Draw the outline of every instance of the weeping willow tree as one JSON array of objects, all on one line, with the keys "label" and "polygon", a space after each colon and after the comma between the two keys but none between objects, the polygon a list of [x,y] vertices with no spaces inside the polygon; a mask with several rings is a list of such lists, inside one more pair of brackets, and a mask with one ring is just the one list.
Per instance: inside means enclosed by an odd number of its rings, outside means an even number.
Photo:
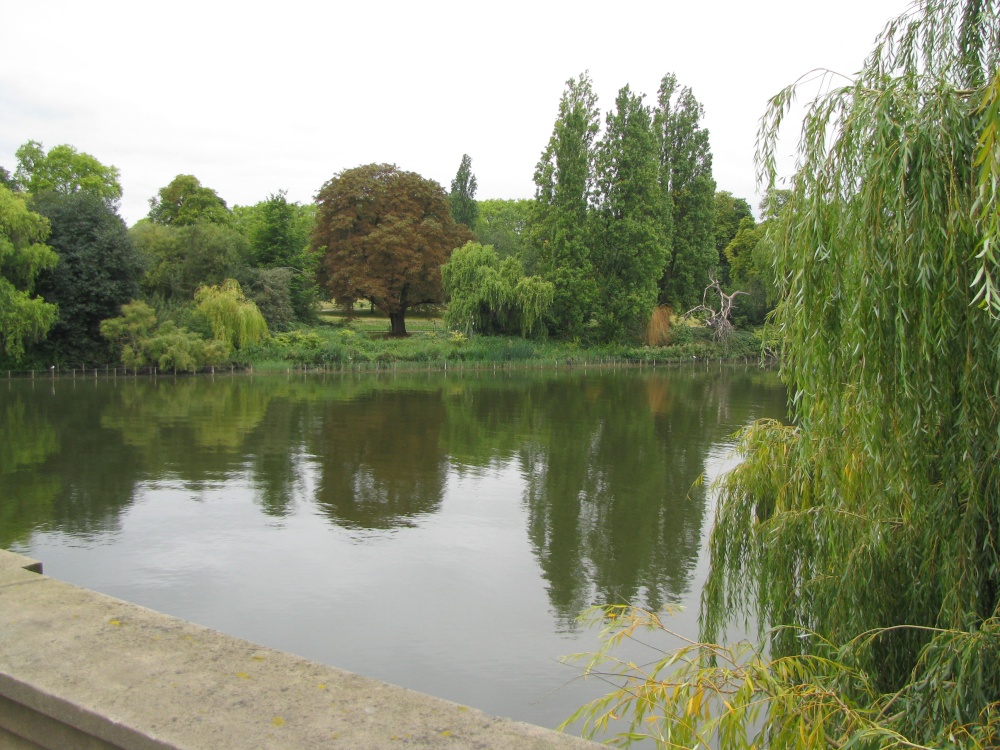
[{"label": "weeping willow tree", "polygon": [[126,368],[155,367],[165,371],[169,370],[194,372],[200,367],[225,363],[229,358],[232,350],[228,341],[220,339],[206,340],[197,333],[178,325],[172,320],[158,321],[155,310],[144,302],[134,300],[121,308],[122,316],[102,321],[100,325],[101,334],[120,350],[120,360]]},{"label": "weeping willow tree", "polygon": [[[703,599],[702,639],[644,672],[620,664],[621,690],[584,710],[592,728],[623,712],[631,716],[633,734],[654,734],[666,745],[735,747],[1000,747],[1000,301],[996,242],[1000,241],[1000,4],[994,0],[936,0],[918,3],[887,26],[857,77],[817,97],[806,109],[792,194],[779,233],[777,268],[783,292],[775,318],[782,345],[782,373],[790,392],[791,427],[765,421],[745,430],[739,446],[746,460],[722,481],[711,544],[712,568]],[[775,96],[762,122],[758,157],[764,179],[774,186],[777,137],[801,83]],[[707,645],[749,612],[761,623],[761,645],[741,652]],[[654,616],[627,610],[611,612],[618,637],[641,625],[664,626]]]},{"label": "weeping willow tree", "polygon": [[218,286],[202,286],[195,292],[196,309],[198,313],[205,316],[209,321],[214,338],[232,349],[239,349],[258,342],[267,337],[268,333],[267,324],[256,305],[245,297],[238,282],[232,279],[228,279]]},{"label": "weeping willow tree", "polygon": [[502,334],[529,336],[541,329],[544,316],[553,304],[555,288],[552,283],[535,276],[525,276],[521,261],[514,257],[500,259],[492,246],[470,242],[454,251],[449,262],[441,267],[443,287],[449,300],[445,319],[448,324],[467,333]]}]

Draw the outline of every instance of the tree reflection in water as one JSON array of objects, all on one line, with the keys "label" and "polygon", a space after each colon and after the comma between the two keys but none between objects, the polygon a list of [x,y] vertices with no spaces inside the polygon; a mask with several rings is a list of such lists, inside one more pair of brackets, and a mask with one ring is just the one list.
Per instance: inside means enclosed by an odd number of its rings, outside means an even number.
[{"label": "tree reflection in water", "polygon": [[169,484],[192,492],[239,480],[250,485],[258,511],[279,519],[309,507],[338,528],[384,532],[418,526],[441,510],[450,477],[514,466],[523,478],[526,531],[560,630],[573,630],[578,611],[595,602],[630,602],[654,609],[676,600],[690,588],[705,520],[705,490],[695,487],[711,448],[753,418],[782,414],[785,394],[774,375],[753,369],[607,371],[438,374],[357,378],[352,376],[123,379],[37,384],[14,380],[0,400],[0,483],[0,546],[29,545],[34,532],[56,530],[74,536],[116,530],[121,514],[148,488]]}]

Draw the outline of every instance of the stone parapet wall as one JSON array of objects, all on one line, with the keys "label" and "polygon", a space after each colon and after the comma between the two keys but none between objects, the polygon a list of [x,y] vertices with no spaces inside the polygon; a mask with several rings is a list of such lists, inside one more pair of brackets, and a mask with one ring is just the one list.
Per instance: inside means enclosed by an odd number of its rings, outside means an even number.
[{"label": "stone parapet wall", "polygon": [[326,748],[469,748],[506,750],[595,748],[595,744],[539,727],[494,717],[477,710],[270,649],[42,575],[39,562],[0,549],[0,747],[16,749],[131,750],[209,750],[255,748],[299,750]]}]

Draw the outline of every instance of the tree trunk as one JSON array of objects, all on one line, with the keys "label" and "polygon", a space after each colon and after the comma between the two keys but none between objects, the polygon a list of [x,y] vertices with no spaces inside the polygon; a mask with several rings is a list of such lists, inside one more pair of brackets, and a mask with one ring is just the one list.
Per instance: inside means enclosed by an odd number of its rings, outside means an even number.
[{"label": "tree trunk", "polygon": [[391,325],[391,336],[396,337],[404,337],[407,335],[405,327],[405,310],[404,312],[392,313],[389,314]]}]

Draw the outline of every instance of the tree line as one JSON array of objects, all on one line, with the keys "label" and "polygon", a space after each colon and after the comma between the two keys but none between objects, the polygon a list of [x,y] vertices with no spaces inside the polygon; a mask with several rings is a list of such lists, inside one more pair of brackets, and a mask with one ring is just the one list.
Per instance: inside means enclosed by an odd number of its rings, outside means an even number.
[{"label": "tree line", "polygon": [[314,322],[320,295],[315,278],[317,257],[308,244],[316,208],[288,201],[283,190],[252,206],[230,206],[213,190],[191,175],[179,175],[150,199],[149,215],[128,229],[117,211],[121,192],[118,170],[65,144],[46,151],[40,143],[30,141],[18,149],[16,172],[0,171],[0,358],[9,366],[103,364],[119,359],[127,366],[155,365],[185,369],[230,361],[234,352],[271,332]]},{"label": "tree line", "polygon": [[362,299],[390,317],[391,334],[404,335],[407,310],[444,304],[447,324],[470,335],[552,336],[589,343],[642,341],[658,308],[682,312],[698,303],[707,284],[716,277],[754,292],[738,312],[746,322],[760,322],[774,287],[769,258],[753,257],[763,235],[746,200],[715,190],[708,133],[701,125],[703,106],[671,75],[663,77],[655,107],[624,86],[602,127],[591,78],[585,73],[567,82],[552,133],[536,168],[533,200],[476,200],[477,179],[465,154],[450,188],[388,164],[366,165],[337,173],[307,206],[290,201],[281,190],[252,206],[232,206],[193,175],[179,175],[150,199],[148,215],[128,229],[117,211],[122,192],[118,170],[64,143],[49,150],[32,140],[17,149],[14,174],[0,168],[0,357],[8,367],[122,361],[128,366],[193,367],[225,360],[270,333],[315,323],[320,300],[329,299],[349,311]]},{"label": "tree line", "polygon": [[672,73],[662,78],[655,105],[650,106],[627,85],[621,89],[603,124],[589,73],[567,81],[550,138],[533,173],[536,187],[534,200],[473,202],[476,183],[468,155],[464,156],[450,194],[455,217],[473,229],[479,246],[457,250],[445,272],[446,290],[451,301],[448,314],[451,324],[472,331],[527,335],[540,333],[588,341],[638,341],[647,338],[649,324],[659,306],[680,314],[696,305],[712,280],[743,286],[751,298],[739,307],[742,320],[758,324],[774,301],[775,282],[765,247],[766,228],[758,225],[746,200],[716,189],[708,131],[702,126],[703,108],[689,87],[680,86]]}]

